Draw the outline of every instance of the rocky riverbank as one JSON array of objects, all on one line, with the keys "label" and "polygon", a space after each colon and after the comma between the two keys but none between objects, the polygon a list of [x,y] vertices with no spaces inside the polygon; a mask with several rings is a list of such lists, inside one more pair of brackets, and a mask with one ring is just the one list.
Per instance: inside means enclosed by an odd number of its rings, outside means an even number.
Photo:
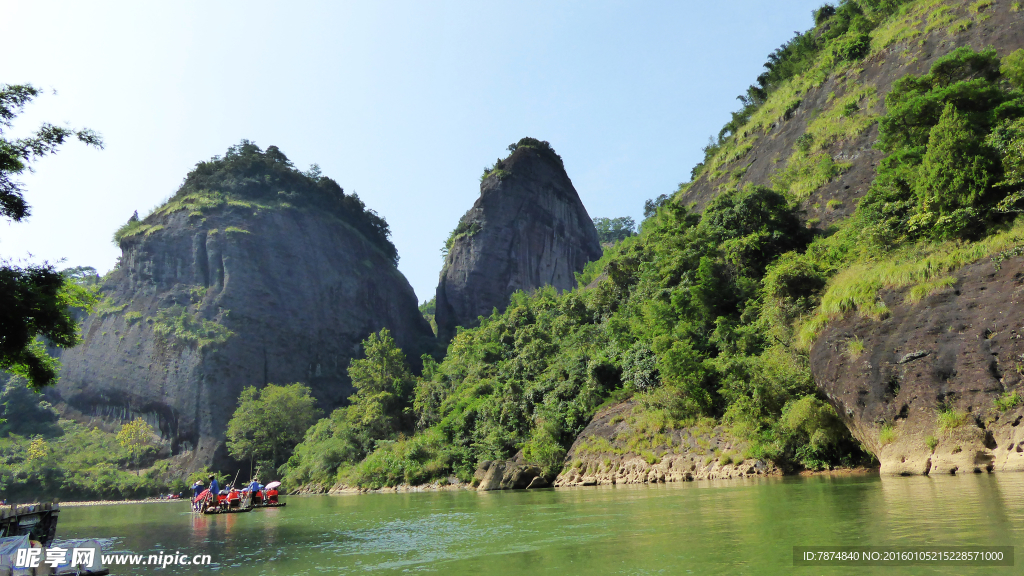
[{"label": "rocky riverbank", "polygon": [[556,487],[730,479],[763,476],[781,476],[783,471],[769,461],[743,457],[745,444],[732,436],[721,426],[706,421],[687,428],[664,428],[655,432],[642,430],[633,416],[635,402],[627,401],[609,407],[597,413],[570,448],[563,470],[553,482]]}]

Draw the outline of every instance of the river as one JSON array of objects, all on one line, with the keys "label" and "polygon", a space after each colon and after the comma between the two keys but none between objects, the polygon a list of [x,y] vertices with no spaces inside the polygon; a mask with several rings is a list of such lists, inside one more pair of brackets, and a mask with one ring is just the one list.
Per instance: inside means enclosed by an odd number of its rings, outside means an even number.
[{"label": "river", "polygon": [[186,503],[158,503],[68,508],[62,509],[57,538],[101,538],[107,553],[211,555],[211,567],[112,567],[112,574],[298,575],[424,573],[455,574],[787,574],[1020,574],[1024,557],[1016,558],[1017,567],[920,566],[916,567],[810,567],[793,565],[793,546],[827,545],[866,546],[1011,546],[1024,555],[1024,473],[930,477],[826,476],[505,492],[436,492],[287,497],[288,507],[232,515],[199,517],[191,514]]}]

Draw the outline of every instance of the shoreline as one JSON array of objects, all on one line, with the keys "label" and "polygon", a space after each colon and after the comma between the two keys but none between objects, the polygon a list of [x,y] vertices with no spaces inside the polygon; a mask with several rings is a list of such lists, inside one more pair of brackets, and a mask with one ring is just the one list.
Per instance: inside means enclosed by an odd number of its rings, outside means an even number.
[{"label": "shoreline", "polygon": [[[451,491],[465,490],[470,491],[477,490],[469,483],[453,483],[443,484],[439,482],[429,484],[417,485],[399,485],[374,489],[353,487],[346,485],[339,485],[326,490],[317,491],[311,490],[289,493],[287,496],[332,495],[407,493]],[[57,501],[61,507],[107,506],[126,504],[167,503],[189,503],[189,499],[164,499],[152,498],[150,499],[119,500],[63,501]],[[779,477],[794,476],[802,477],[823,476],[836,476],[840,477],[879,474],[880,469],[876,467],[857,467],[853,468],[839,468],[830,470],[814,471],[805,470],[794,474],[784,474]],[[632,483],[638,485],[643,483]]]},{"label": "shoreline", "polygon": [[130,504],[161,503],[190,503],[189,499],[164,499],[152,498],[150,499],[122,500],[103,500],[81,501],[58,501],[59,507],[109,506],[109,505]]}]

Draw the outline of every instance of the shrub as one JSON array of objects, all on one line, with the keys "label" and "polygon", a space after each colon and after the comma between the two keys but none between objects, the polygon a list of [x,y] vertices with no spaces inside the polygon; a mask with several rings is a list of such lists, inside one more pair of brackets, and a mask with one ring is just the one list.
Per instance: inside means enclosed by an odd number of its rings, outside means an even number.
[{"label": "shrub", "polygon": [[925,441],[930,451],[934,452],[938,444],[938,439],[934,436],[928,436]]},{"label": "shrub", "polygon": [[1017,88],[1024,88],[1024,49],[1018,49],[1004,57],[1001,61],[1000,70],[1004,78]]},{"label": "shrub", "polygon": [[841,39],[839,39],[832,49],[835,57],[838,61],[851,61],[858,60],[868,54],[870,50],[870,35],[863,33],[852,33]]},{"label": "shrub", "polygon": [[217,322],[198,317],[186,308],[180,305],[174,305],[170,307],[159,310],[154,320],[153,325],[154,332],[159,335],[173,338],[181,342],[193,344],[201,348],[222,344],[235,334]]},{"label": "shrub", "polygon": [[994,402],[997,409],[1001,411],[1007,411],[1023,403],[1024,403],[1024,398],[1016,391],[1012,391],[1010,392],[1006,392],[996,398]]},{"label": "shrub", "polygon": [[797,149],[801,152],[805,154],[810,152],[812,145],[813,147],[814,139],[813,134],[805,133],[795,140],[795,145]]},{"label": "shrub", "polygon": [[[523,453],[527,461],[539,464],[543,470],[543,474],[549,481],[554,479],[560,471],[566,454],[566,449],[559,443],[558,439],[561,435],[559,430],[551,423],[544,423],[534,428],[530,440],[523,446]],[[606,458],[605,464],[610,463]]]},{"label": "shrub", "polygon": [[879,438],[880,443],[884,446],[889,444],[895,441],[897,437],[897,433],[895,427],[890,423],[884,423],[880,429]]},{"label": "shrub", "polygon": [[968,420],[969,414],[958,410],[951,406],[945,405],[938,410],[937,415],[938,423],[940,430],[949,431],[963,426]]},{"label": "shrub", "polygon": [[853,339],[848,342],[847,347],[847,352],[849,356],[853,359],[857,358],[863,353],[864,349],[864,345],[862,339]]},{"label": "shrub", "polygon": [[478,233],[481,229],[481,225],[477,222],[470,222],[460,221],[456,228],[451,231],[441,250],[442,256],[446,257],[458,239],[465,237],[471,237]]}]

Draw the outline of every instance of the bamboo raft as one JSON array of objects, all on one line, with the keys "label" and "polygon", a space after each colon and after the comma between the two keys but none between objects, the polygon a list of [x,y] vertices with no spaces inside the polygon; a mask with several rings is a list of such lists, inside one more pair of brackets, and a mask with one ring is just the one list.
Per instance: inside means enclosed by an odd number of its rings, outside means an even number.
[{"label": "bamboo raft", "polygon": [[226,514],[243,513],[252,511],[254,509],[252,507],[248,507],[244,508],[240,507],[216,508],[212,507],[208,507],[202,511],[202,514],[214,515],[217,514]]}]

